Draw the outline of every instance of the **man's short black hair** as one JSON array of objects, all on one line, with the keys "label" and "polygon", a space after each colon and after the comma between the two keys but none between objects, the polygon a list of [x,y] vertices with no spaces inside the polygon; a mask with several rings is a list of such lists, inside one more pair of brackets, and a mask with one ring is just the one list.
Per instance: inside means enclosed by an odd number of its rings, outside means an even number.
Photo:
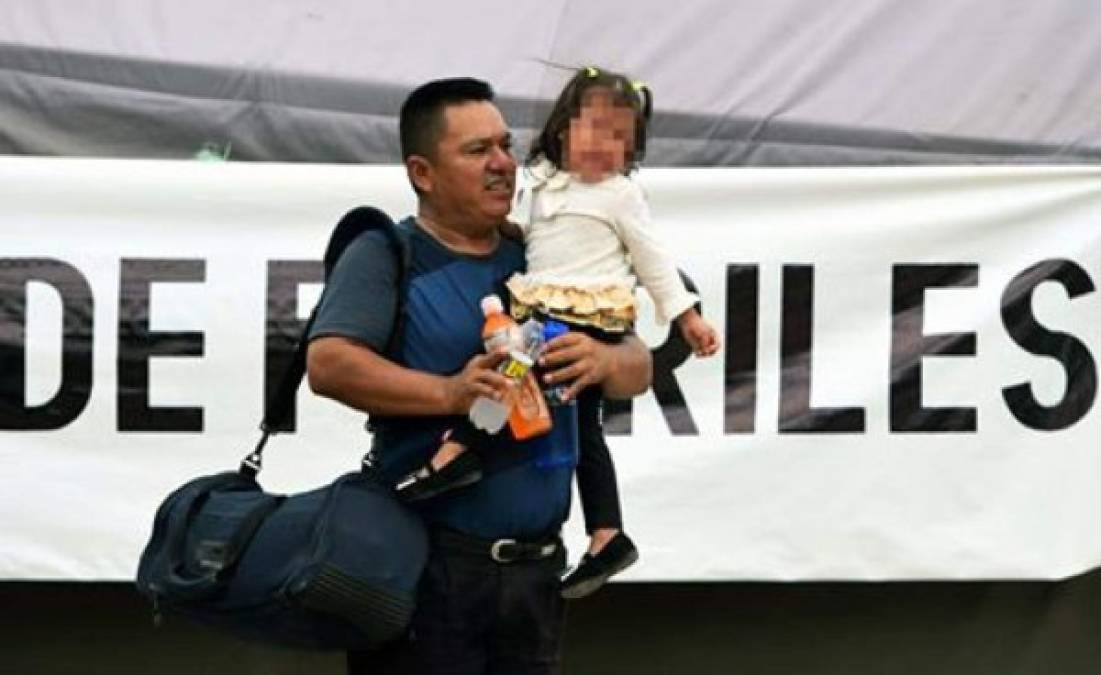
[{"label": "man's short black hair", "polygon": [[403,161],[415,154],[430,158],[434,157],[437,144],[443,132],[444,117],[443,112],[446,106],[475,101],[493,101],[494,93],[489,83],[473,78],[451,78],[431,81],[419,87],[410,93],[401,107],[399,122],[400,143]]}]

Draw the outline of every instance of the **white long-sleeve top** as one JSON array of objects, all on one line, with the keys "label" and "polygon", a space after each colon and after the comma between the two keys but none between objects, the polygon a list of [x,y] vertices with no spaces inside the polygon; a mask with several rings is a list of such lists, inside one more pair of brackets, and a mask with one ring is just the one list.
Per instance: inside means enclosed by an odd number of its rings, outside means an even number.
[{"label": "white long-sleeve top", "polygon": [[583,288],[614,284],[633,292],[636,280],[644,286],[654,300],[658,323],[667,323],[695,304],[698,297],[687,291],[672,260],[652,233],[650,209],[640,187],[628,177],[618,174],[595,183],[585,183],[565,171],[557,171],[546,161],[530,169],[532,180],[513,213],[524,234],[528,266],[525,281]]}]

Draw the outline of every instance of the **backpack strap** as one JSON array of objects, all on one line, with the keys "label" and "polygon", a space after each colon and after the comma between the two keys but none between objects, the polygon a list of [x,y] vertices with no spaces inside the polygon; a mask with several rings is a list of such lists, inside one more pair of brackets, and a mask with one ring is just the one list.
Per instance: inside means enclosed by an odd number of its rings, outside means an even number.
[{"label": "backpack strap", "polygon": [[[386,354],[392,354],[399,344],[403,332],[404,300],[410,261],[409,230],[395,225],[390,217],[377,208],[360,206],[345,214],[332,231],[324,256],[324,280],[326,285],[342,254],[355,239],[367,232],[379,230],[384,233],[398,263],[396,314],[386,348]],[[254,477],[262,467],[262,453],[270,435],[276,432],[289,413],[306,370],[306,357],[309,343],[308,336],[315,322],[321,300],[314,307],[298,341],[293,357],[282,377],[274,395],[268,400],[260,427],[262,434],[254,450],[241,461],[239,472]]]}]

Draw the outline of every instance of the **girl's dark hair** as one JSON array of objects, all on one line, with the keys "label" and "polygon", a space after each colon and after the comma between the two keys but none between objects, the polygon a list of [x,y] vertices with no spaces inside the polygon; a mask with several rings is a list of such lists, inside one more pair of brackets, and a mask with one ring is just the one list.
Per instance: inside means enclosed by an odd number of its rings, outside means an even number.
[{"label": "girl's dark hair", "polygon": [[558,169],[564,169],[564,145],[562,137],[569,127],[570,120],[578,118],[587,92],[597,88],[610,93],[614,105],[628,107],[635,113],[635,136],[627,154],[625,171],[629,173],[637,168],[645,154],[647,127],[652,111],[652,93],[646,85],[632,81],[624,75],[590,66],[577,70],[557,99],[542,130],[534,139],[526,160],[528,164],[533,164],[541,159],[545,159]]}]

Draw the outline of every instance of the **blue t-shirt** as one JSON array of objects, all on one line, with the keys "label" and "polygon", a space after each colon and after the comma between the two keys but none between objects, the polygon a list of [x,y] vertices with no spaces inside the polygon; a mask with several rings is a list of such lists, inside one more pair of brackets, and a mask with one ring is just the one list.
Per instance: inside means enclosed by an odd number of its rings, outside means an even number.
[{"label": "blue t-shirt", "polygon": [[[504,238],[494,252],[484,256],[464,255],[448,249],[407,219],[397,226],[409,232],[410,262],[400,342],[389,357],[412,369],[444,375],[456,374],[475,354],[482,352],[480,299],[491,292],[507,298],[503,282],[515,272],[524,270],[523,246]],[[486,538],[508,537],[533,538],[555,533],[568,515],[572,467],[540,468],[522,458],[534,458],[550,437],[544,436],[503,451],[516,452],[520,460],[472,485],[417,504],[427,522]],[[397,296],[397,261],[384,233],[371,230],[353,241],[338,262],[326,287],[310,338],[334,334],[360,341],[378,353],[383,353],[393,328]],[[442,434],[461,420],[450,416],[377,419],[374,443],[383,476],[392,482],[425,463],[439,446]]]}]

